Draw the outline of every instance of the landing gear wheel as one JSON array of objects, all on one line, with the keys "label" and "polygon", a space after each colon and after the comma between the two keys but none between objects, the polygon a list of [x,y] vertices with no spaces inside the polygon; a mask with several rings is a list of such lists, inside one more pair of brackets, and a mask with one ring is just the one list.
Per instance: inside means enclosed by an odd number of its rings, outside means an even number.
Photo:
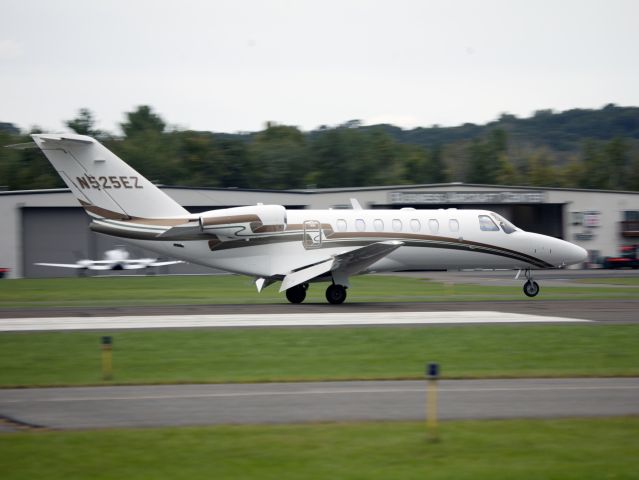
[{"label": "landing gear wheel", "polygon": [[304,285],[297,285],[286,290],[286,297],[290,303],[297,304],[302,303],[306,296],[306,292],[307,286],[305,289]]},{"label": "landing gear wheel", "polygon": [[329,303],[334,304],[340,304],[344,302],[346,298],[346,288],[341,285],[332,284],[327,288],[326,293],[326,297]]},{"label": "landing gear wheel", "polygon": [[539,292],[540,288],[537,282],[536,282],[532,280],[528,280],[523,286],[523,290],[526,296],[531,297],[535,297]]}]

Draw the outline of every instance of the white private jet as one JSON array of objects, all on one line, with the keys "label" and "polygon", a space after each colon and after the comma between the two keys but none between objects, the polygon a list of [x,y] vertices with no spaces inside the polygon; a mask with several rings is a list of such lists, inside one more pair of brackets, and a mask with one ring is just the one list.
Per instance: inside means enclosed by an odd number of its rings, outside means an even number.
[{"label": "white private jet", "polygon": [[93,231],[121,238],[134,245],[185,261],[254,277],[258,292],[277,281],[291,303],[302,303],[310,282],[330,282],[325,295],[330,303],[339,304],[345,301],[350,276],[359,274],[390,271],[443,269],[511,269],[525,272],[524,294],[531,297],[539,293],[539,285],[533,280],[531,272],[535,269],[560,268],[585,261],[587,255],[584,249],[563,240],[520,230],[497,214],[486,210],[413,210],[363,210],[355,201],[353,210],[287,210],[281,205],[255,205],[223,209],[191,214],[96,140],[86,136],[66,134],[33,134],[33,138],[92,219],[90,227]]},{"label": "white private jet", "polygon": [[180,260],[166,261],[162,261],[156,258],[143,258],[131,259],[128,251],[121,247],[118,247],[105,252],[103,260],[99,260],[81,259],[72,264],[52,263],[35,263],[35,265],[43,266],[67,268],[82,270],[106,271],[111,270],[115,271],[122,270],[135,270],[179,264],[184,262]]}]

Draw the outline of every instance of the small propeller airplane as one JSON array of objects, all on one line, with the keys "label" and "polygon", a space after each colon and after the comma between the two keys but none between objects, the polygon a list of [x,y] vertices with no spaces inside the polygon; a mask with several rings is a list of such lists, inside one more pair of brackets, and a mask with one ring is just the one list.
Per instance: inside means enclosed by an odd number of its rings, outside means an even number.
[{"label": "small propeller airplane", "polygon": [[364,210],[353,200],[353,210],[288,210],[282,205],[258,205],[236,207],[191,214],[95,139],[76,134],[33,134],[33,139],[92,219],[90,227],[93,231],[117,237],[137,246],[168,256],[234,273],[252,276],[258,291],[276,282],[281,282],[280,289],[291,303],[303,303],[310,283],[329,282],[325,297],[330,303],[339,304],[345,301],[350,277],[360,274],[391,271],[447,269],[510,269],[525,273],[524,293],[531,297],[538,294],[539,286],[531,273],[536,269],[560,268],[585,261],[587,254],[583,248],[559,239],[521,230],[496,213],[485,210],[440,209],[436,210]]},{"label": "small propeller airplane", "polygon": [[82,270],[107,271],[111,270],[115,271],[122,270],[135,270],[179,264],[184,262],[180,260],[162,261],[156,258],[145,258],[131,259],[128,251],[121,247],[118,247],[105,252],[103,260],[99,260],[81,259],[72,264],[52,263],[35,263],[35,265],[43,266],[67,268]]}]

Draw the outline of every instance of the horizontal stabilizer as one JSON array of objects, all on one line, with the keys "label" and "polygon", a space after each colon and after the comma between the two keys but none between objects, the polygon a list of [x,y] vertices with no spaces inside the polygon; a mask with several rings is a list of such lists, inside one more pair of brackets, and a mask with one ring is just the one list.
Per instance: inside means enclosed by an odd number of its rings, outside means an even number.
[{"label": "horizontal stabilizer", "polygon": [[10,145],[6,145],[5,148],[9,148],[19,150],[38,148],[37,144],[34,142],[29,142],[25,143],[15,144]]},{"label": "horizontal stabilizer", "polygon": [[38,137],[46,142],[64,142],[73,143],[81,145],[89,145],[95,143],[91,138],[87,137],[83,138],[77,137],[72,137],[61,135],[38,134]]}]

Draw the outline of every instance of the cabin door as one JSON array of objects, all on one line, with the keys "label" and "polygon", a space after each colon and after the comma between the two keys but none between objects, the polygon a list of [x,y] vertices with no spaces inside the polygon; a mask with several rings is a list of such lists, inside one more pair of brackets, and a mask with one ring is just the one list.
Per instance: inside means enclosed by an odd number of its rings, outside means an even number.
[{"label": "cabin door", "polygon": [[303,246],[307,249],[317,248],[321,246],[322,238],[322,234],[321,225],[319,221],[313,220],[305,220],[303,226]]}]

